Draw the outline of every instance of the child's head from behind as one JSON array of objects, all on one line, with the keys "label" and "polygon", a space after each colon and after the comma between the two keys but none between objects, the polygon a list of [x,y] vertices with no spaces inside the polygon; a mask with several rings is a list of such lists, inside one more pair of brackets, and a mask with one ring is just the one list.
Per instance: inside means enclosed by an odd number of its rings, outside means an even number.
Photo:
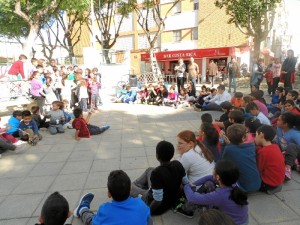
[{"label": "child's head from behind", "polygon": [[246,138],[246,127],[242,124],[233,124],[227,128],[226,134],[231,144],[236,145],[242,144]]},{"label": "child's head from behind", "polygon": [[217,145],[219,141],[219,134],[215,127],[210,123],[204,122],[203,122],[200,127],[199,133],[201,132],[202,137],[203,135],[203,140],[206,140],[209,144],[213,145]]},{"label": "child's head from behind", "polygon": [[231,187],[234,184],[238,181],[239,177],[239,169],[237,165],[230,160],[223,159],[223,160],[218,161],[215,166],[214,172],[214,176],[216,180],[220,183],[220,181],[223,185]]},{"label": "child's head from behind", "polygon": [[200,214],[200,216],[198,224],[201,225],[235,225],[235,224],[230,216],[227,215],[221,211],[217,209],[208,209],[208,210]]},{"label": "child's head from behind", "polygon": [[25,124],[29,124],[32,118],[32,115],[30,111],[28,110],[24,110],[22,113],[22,119]]},{"label": "child's head from behind", "polygon": [[230,111],[228,115],[229,121],[232,123],[242,124],[244,121],[244,117],[243,112],[239,110],[234,110],[236,111]]},{"label": "child's head from behind", "polygon": [[222,109],[225,113],[227,113],[231,110],[232,106],[230,102],[226,101],[224,103],[223,101],[220,105]]},{"label": "child's head from behind", "polygon": [[263,146],[265,142],[272,142],[276,135],[276,130],[271,126],[267,125],[263,125],[257,129],[255,140],[255,144],[259,146]]},{"label": "child's head from behind", "polygon": [[36,115],[34,114],[39,114],[40,109],[39,106],[32,106],[31,109],[32,114],[33,114]]},{"label": "child's head from behind", "polygon": [[257,129],[261,126],[263,125],[261,124],[260,120],[255,117],[249,117],[251,118],[247,118],[245,121],[245,123],[246,129],[247,129],[249,133],[254,134],[256,133]]},{"label": "child's head from behind", "polygon": [[213,121],[212,115],[208,113],[205,113],[201,115],[201,120],[203,124],[204,122],[207,123],[212,123]]},{"label": "child's head from behind", "polygon": [[14,113],[11,115],[19,120],[23,119],[22,118],[22,111],[18,110],[16,110],[12,112]]},{"label": "child's head from behind", "polygon": [[246,111],[247,112],[251,114],[252,115],[257,116],[259,113],[260,112],[258,106],[253,102],[252,102],[248,104],[245,109]]},{"label": "child's head from behind", "polygon": [[39,222],[45,225],[64,225],[64,224],[67,219],[71,214],[69,210],[69,205],[67,201],[62,195],[57,192],[55,192],[49,196],[46,200],[42,208],[41,215],[39,218]]},{"label": "child's head from behind", "polygon": [[77,118],[81,118],[83,115],[83,110],[80,108],[75,108],[73,111],[74,117]]},{"label": "child's head from behind", "polygon": [[156,147],[156,157],[158,161],[163,162],[169,162],[172,158],[174,155],[175,150],[173,144],[169,142],[165,141],[162,141],[158,143]]},{"label": "child's head from behind", "polygon": [[108,186],[108,197],[112,197],[113,199],[114,200],[120,202],[125,200],[129,197],[131,188],[131,181],[128,175],[122,170],[114,170],[116,171],[111,171],[108,177],[107,188]]}]

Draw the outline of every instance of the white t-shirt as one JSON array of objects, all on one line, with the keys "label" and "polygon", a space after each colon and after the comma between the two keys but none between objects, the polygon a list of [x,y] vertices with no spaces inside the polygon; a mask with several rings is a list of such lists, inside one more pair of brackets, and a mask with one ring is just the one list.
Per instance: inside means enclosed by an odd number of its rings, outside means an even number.
[{"label": "white t-shirt", "polygon": [[191,149],[187,152],[179,156],[178,161],[180,161],[184,168],[190,182],[193,182],[203,177],[208,175],[212,175],[215,164],[214,162],[211,163],[207,160],[201,154],[201,150],[199,146],[196,146],[195,149]]},{"label": "white t-shirt", "polygon": [[262,124],[267,125],[271,125],[270,120],[261,112],[259,112],[258,116],[257,114],[257,119],[259,119],[261,123]]}]

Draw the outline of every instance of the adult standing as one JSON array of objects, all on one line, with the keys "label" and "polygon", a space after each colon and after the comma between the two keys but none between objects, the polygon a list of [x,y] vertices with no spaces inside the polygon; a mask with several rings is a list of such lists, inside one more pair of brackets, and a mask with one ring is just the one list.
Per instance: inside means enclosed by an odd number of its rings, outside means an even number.
[{"label": "adult standing", "polygon": [[236,91],[236,78],[239,76],[240,72],[240,67],[235,58],[232,58],[231,62],[228,63],[228,72],[229,84],[229,88],[228,93],[231,93],[231,88],[233,83],[234,94]]},{"label": "adult standing", "polygon": [[259,89],[260,84],[263,79],[263,75],[264,71],[263,66],[263,59],[259,58],[261,59],[257,59],[257,63],[256,61],[253,65],[251,78],[250,83],[251,87],[254,86],[255,86]]},{"label": "adult standing", "polygon": [[218,70],[218,66],[217,65],[214,61],[215,60],[211,60],[208,67],[209,72],[209,76],[211,79],[211,81],[210,81],[212,85],[213,88],[214,83],[214,79],[217,74]]},{"label": "adult standing", "polygon": [[177,85],[178,93],[180,93],[180,89],[183,89],[184,87],[184,73],[186,69],[186,65],[184,64],[183,59],[179,59],[178,61],[178,65],[176,66],[175,67],[176,74],[177,80]]},{"label": "adult standing", "polygon": [[198,76],[199,72],[199,66],[194,62],[194,58],[192,56],[190,59],[190,63],[188,65],[189,81],[190,79],[193,83],[195,87],[196,84],[196,80]]},{"label": "adult standing", "polygon": [[292,83],[294,82],[295,74],[295,68],[297,60],[295,56],[294,58],[294,51],[290,49],[290,50],[287,51],[287,57],[284,61],[282,65],[281,74],[281,81],[284,82],[284,87],[288,87],[292,89]]},{"label": "adult standing", "polygon": [[281,64],[279,58],[275,58],[271,68],[271,70],[273,74],[273,83],[272,94],[275,94],[277,88],[280,80],[281,68],[282,65]]}]

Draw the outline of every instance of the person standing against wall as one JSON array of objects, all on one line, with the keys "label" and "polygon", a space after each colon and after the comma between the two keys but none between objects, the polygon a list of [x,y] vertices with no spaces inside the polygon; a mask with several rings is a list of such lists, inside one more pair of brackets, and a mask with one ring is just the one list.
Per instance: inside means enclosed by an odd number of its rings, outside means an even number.
[{"label": "person standing against wall", "polygon": [[290,49],[290,50],[287,51],[287,57],[284,61],[282,65],[281,74],[281,78],[280,80],[284,83],[284,87],[290,87],[292,90],[292,83],[294,82],[295,76],[295,68],[297,60],[296,56],[295,58],[294,55],[294,51]]},{"label": "person standing against wall", "polygon": [[236,78],[239,76],[240,72],[240,67],[235,58],[232,58],[231,62],[228,63],[228,74],[229,84],[229,88],[228,93],[231,93],[231,88],[233,84],[234,93],[236,93]]},{"label": "person standing against wall", "polygon": [[218,67],[216,63],[215,64],[214,60],[211,60],[208,67],[209,73],[209,77],[211,78],[210,82],[211,82],[213,88],[214,82],[215,76],[216,76],[218,71]]},{"label": "person standing against wall", "polygon": [[180,89],[183,89],[184,87],[184,73],[186,69],[186,67],[183,61],[183,59],[179,59],[178,61],[178,65],[174,68],[176,72],[177,84],[178,93],[180,93]]},{"label": "person standing against wall", "polygon": [[193,83],[195,87],[196,84],[196,80],[198,76],[199,72],[199,66],[194,62],[194,58],[192,56],[190,59],[190,62],[188,66],[189,80],[191,80]]}]

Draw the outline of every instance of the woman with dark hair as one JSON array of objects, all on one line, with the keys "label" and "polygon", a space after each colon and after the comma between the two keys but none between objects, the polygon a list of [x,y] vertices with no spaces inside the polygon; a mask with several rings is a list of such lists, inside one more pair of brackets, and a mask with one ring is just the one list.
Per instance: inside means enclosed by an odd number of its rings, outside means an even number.
[{"label": "woman with dark hair", "polygon": [[215,209],[210,209],[200,214],[198,225],[235,225],[235,224],[230,216],[227,215],[219,210]]},{"label": "woman with dark hair", "polygon": [[[218,207],[221,212],[223,212],[231,217],[235,223],[239,225],[244,224],[248,224],[249,219],[248,218],[247,195],[236,184],[239,178],[240,173],[238,167],[230,160],[219,160],[216,164],[213,174],[202,178],[190,184],[185,185],[184,190],[187,200],[192,203],[196,204],[213,206]],[[197,191],[197,187],[203,185],[208,181],[214,182],[219,185],[215,190],[209,193],[200,193]]]},{"label": "woman with dark hair", "polygon": [[280,80],[284,83],[284,87],[290,87],[292,90],[292,83],[294,82],[295,78],[295,67],[297,62],[297,58],[295,57],[294,56],[294,51],[290,49],[290,50],[287,51],[287,57],[284,61],[282,65],[281,71],[281,75]]}]

